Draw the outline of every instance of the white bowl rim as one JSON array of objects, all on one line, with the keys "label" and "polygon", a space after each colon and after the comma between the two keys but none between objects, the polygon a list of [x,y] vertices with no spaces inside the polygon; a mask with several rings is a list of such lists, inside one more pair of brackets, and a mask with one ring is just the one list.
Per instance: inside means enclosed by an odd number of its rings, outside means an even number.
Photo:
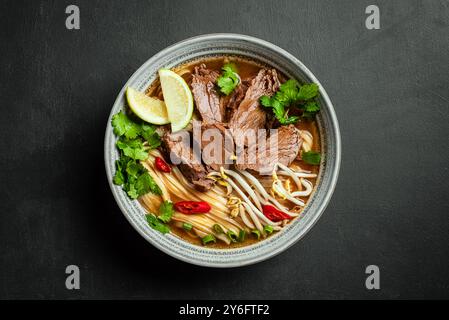
[{"label": "white bowl rim", "polygon": [[[267,41],[251,36],[241,34],[229,33],[211,33],[191,37],[169,46],[155,54],[137,69],[123,86],[114,103],[108,118],[104,141],[104,157],[106,174],[110,188],[115,200],[124,216],[132,226],[140,235],[154,246],[165,253],[177,259],[191,264],[208,267],[223,268],[227,268],[238,267],[255,264],[262,261],[267,260],[283,252],[304,237],[307,232],[312,228],[322,215],[330,201],[336,186],[340,169],[341,157],[341,139],[339,126],[335,111],[332,103],[324,88],[311,71],[297,58],[285,50]],[[180,255],[176,252],[167,249],[161,246],[138,227],[127,212],[127,208],[122,205],[118,198],[112,179],[112,174],[108,168],[109,159],[106,152],[112,132],[111,120],[113,115],[112,111],[117,103],[118,104],[123,96],[128,85],[134,78],[155,61],[169,52],[187,45],[207,40],[243,40],[264,47],[275,50],[286,59],[295,63],[311,80],[319,85],[321,98],[325,101],[335,136],[335,148],[334,169],[331,174],[326,194],[323,199],[309,223],[296,235],[274,250],[262,256],[243,262],[236,261],[222,265],[216,262],[211,262],[199,261]],[[230,249],[215,249],[226,251]]]}]

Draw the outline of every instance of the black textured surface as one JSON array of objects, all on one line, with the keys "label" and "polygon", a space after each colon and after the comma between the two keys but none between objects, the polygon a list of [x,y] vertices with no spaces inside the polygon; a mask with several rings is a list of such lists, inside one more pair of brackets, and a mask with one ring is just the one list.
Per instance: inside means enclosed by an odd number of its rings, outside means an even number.
[{"label": "black textured surface", "polygon": [[[0,298],[276,298],[449,298],[448,112],[449,100],[449,3],[445,1],[375,1],[381,11],[381,30],[365,29],[365,8],[374,1],[167,1],[78,1],[2,1],[0,5],[1,70],[0,93],[2,100],[0,123],[2,137],[0,163],[1,180],[0,195]],[[303,240],[279,256],[254,266],[225,270],[207,269],[182,263],[155,249],[133,230],[115,204],[105,177],[103,161],[103,139],[108,114],[118,92],[127,79],[143,62],[168,45],[195,35],[215,32],[233,32],[256,36],[279,45],[302,60],[322,82],[333,102],[340,122],[343,146],[342,164],[339,181],[330,205],[319,222]],[[65,28],[65,6],[76,3],[81,9],[81,30],[72,32]],[[81,291],[65,290],[65,266],[75,264],[81,268]],[[365,266],[377,264],[381,271],[381,291],[365,290]]]}]

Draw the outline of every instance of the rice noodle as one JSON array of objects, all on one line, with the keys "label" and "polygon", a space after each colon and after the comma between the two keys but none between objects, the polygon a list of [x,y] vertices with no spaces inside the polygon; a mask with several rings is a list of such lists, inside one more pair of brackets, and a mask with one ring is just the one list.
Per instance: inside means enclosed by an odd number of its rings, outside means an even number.
[{"label": "rice noodle", "polygon": [[[274,222],[268,219],[262,212],[262,205],[271,205],[293,218],[300,215],[299,209],[290,210],[277,199],[273,192],[281,196],[281,198],[294,204],[297,209],[305,206],[305,202],[297,197],[307,197],[313,192],[313,183],[306,178],[316,178],[317,175],[299,167],[288,167],[280,163],[276,164],[272,177],[261,177],[257,178],[248,171],[238,170],[232,170],[221,168],[221,172],[211,172],[207,177],[217,182],[208,192],[201,192],[195,189],[194,185],[188,181],[176,166],[172,167],[171,173],[163,173],[155,168],[155,157],[161,157],[160,151],[155,149],[150,151],[148,159],[142,163],[160,187],[163,195],[146,194],[139,199],[148,212],[156,213],[163,200],[171,200],[170,195],[180,199],[209,202],[211,209],[206,215],[185,215],[178,212],[174,213],[172,218],[177,228],[184,223],[191,224],[195,234],[201,237],[211,234],[225,243],[230,245],[231,241],[226,234],[229,231],[239,235],[240,230],[257,229],[265,237],[264,225],[271,225],[274,231],[281,230],[288,220]],[[224,233],[217,233],[214,227],[215,223],[221,226]],[[229,199],[236,197],[242,201],[228,203]],[[230,217],[236,209],[238,217],[234,218]],[[290,181],[294,182],[294,186],[290,187]],[[271,194],[266,190],[271,187]],[[306,138],[307,140],[307,133],[302,133]]]}]

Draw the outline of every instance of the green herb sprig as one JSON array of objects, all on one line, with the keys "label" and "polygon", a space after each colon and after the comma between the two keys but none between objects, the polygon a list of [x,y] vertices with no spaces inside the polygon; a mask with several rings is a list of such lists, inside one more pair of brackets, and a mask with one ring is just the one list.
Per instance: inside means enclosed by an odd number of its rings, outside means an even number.
[{"label": "green herb sprig", "polygon": [[154,229],[164,234],[171,232],[169,226],[160,221],[154,214],[146,214],[146,219],[149,225]]},{"label": "green herb sprig", "polygon": [[160,206],[159,209],[159,215],[157,216],[151,213],[146,215],[146,218],[149,225],[154,229],[164,234],[170,232],[170,228],[168,224],[171,220],[172,216],[174,212],[173,205],[174,204],[170,201],[165,200]]},{"label": "green herb sprig", "polygon": [[288,116],[288,108],[294,105],[303,111],[302,117],[308,119],[313,119],[316,114],[320,109],[319,104],[313,99],[318,95],[319,89],[318,85],[314,83],[301,85],[295,79],[291,79],[280,85],[279,90],[271,97],[265,95],[260,98],[260,103],[265,107],[272,108],[275,116],[281,125],[293,124],[300,120],[300,116]]},{"label": "green herb sprig", "polygon": [[307,151],[309,152],[303,152],[301,155],[301,159],[305,162],[312,165],[319,165],[321,160],[321,156],[320,153],[312,151]]},{"label": "green herb sprig", "polygon": [[116,145],[120,152],[120,157],[116,162],[116,172],[113,180],[114,184],[123,186],[123,189],[131,199],[135,199],[149,192],[160,195],[162,191],[144,167],[138,161],[148,159],[148,151],[158,147],[161,143],[160,137],[156,132],[156,127],[142,122],[135,121],[121,110],[120,112],[114,115],[112,119],[112,125],[115,133],[119,138],[116,143]]},{"label": "green herb sprig", "polygon": [[235,65],[231,63],[226,63],[222,68],[223,73],[221,75],[217,80],[217,84],[220,89],[221,93],[228,95],[236,88],[240,81],[240,77],[238,76],[237,69]]}]

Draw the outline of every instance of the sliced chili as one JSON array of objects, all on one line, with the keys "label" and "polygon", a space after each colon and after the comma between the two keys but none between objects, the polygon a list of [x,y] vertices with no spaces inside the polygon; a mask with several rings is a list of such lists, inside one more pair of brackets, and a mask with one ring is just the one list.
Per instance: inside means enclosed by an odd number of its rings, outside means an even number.
[{"label": "sliced chili", "polygon": [[158,170],[163,172],[167,173],[171,172],[171,168],[162,158],[158,157],[156,157],[155,160],[155,165]]},{"label": "sliced chili", "polygon": [[282,221],[283,220],[288,219],[292,219],[292,217],[277,209],[273,206],[269,205],[263,205],[262,208],[263,210],[263,214],[270,220],[274,222]]},{"label": "sliced chili", "polygon": [[174,204],[174,207],[176,211],[186,214],[197,214],[206,213],[210,211],[211,210],[211,206],[206,202],[202,201],[181,201]]}]

